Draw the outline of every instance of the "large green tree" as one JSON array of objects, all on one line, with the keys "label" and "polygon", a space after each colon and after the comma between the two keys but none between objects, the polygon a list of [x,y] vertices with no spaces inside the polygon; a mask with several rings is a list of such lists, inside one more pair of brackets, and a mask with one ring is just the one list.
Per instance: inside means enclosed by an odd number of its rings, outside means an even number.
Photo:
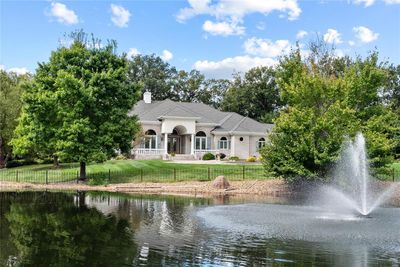
[{"label": "large green tree", "polygon": [[9,144],[13,136],[13,133],[17,125],[17,119],[20,114],[22,103],[22,84],[29,79],[29,75],[24,75],[20,76],[14,73],[0,70],[0,168],[4,167],[8,158],[11,157],[11,148]]},{"label": "large green tree", "polygon": [[142,93],[148,91],[152,93],[152,98],[155,100],[163,100],[168,98],[173,99],[177,96],[173,91],[173,87],[176,79],[177,71],[175,67],[171,66],[166,62],[159,57],[154,54],[148,55],[141,55],[139,54],[129,59],[129,73],[128,71],[129,79],[133,82],[140,82],[142,85]]},{"label": "large green tree", "polygon": [[33,148],[37,150],[65,160],[80,162],[80,179],[86,179],[86,163],[93,161],[103,161],[110,157],[118,150],[125,152],[130,149],[132,140],[138,129],[137,118],[127,116],[128,112],[137,101],[141,87],[127,79],[128,63],[124,55],[119,57],[115,52],[117,44],[110,42],[103,47],[95,40],[91,42],[87,40],[87,35],[81,32],[71,35],[72,43],[69,47],[61,47],[52,52],[48,62],[40,63],[32,82],[27,86],[23,96],[24,102],[20,122],[16,130],[16,137],[12,142],[16,153],[23,154]]},{"label": "large green tree", "polygon": [[161,100],[170,99],[174,101],[193,102],[199,102],[211,105],[218,108],[229,83],[227,80],[206,79],[205,76],[196,70],[184,71],[186,70],[178,70],[157,56],[152,54],[150,55],[138,55],[134,56],[129,59],[129,79],[136,82],[137,81],[142,84],[142,93],[148,91],[152,93],[152,100]]},{"label": "large green tree", "polygon": [[302,57],[299,49],[295,50],[289,55],[281,59],[277,72],[277,82],[281,91],[282,100],[287,104],[276,122],[274,129],[270,136],[270,143],[262,150],[264,164],[268,172],[277,175],[283,175],[289,179],[300,178],[314,178],[326,176],[331,166],[338,158],[341,146],[345,136],[354,136],[356,132],[361,131],[366,135],[369,156],[373,167],[378,169],[383,167],[392,160],[397,141],[393,138],[400,130],[397,116],[381,102],[380,91],[387,78],[387,71],[378,61],[378,53],[372,53],[365,59],[359,58],[353,59],[336,57],[333,50],[326,49],[322,46],[313,46],[309,57]]},{"label": "large green tree", "polygon": [[224,111],[236,112],[244,116],[247,116],[256,120],[271,123],[279,110],[281,104],[278,86],[277,87],[275,76],[275,70],[268,67],[256,67],[245,73],[243,78],[239,73],[235,75],[230,87],[229,87],[224,96],[221,106]]}]

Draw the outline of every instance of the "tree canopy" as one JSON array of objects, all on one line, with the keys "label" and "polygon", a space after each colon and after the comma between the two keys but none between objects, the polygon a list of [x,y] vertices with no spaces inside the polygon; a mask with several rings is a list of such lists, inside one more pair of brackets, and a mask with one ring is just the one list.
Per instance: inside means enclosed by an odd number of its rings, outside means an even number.
[{"label": "tree canopy", "polygon": [[27,85],[23,97],[22,113],[16,132],[16,138],[12,141],[16,154],[24,154],[32,149],[69,161],[77,161],[81,163],[81,179],[85,178],[86,162],[95,161],[103,161],[113,155],[118,150],[127,152],[138,129],[136,117],[129,117],[128,112],[138,100],[140,89],[139,85],[127,79],[128,63],[126,58],[115,53],[116,45],[112,42],[102,47],[97,41],[92,43],[88,42],[84,33],[73,35],[73,43],[68,47],[61,47],[52,52],[48,62],[40,63],[32,82]]},{"label": "tree canopy", "polygon": [[379,63],[377,53],[372,53],[364,59],[358,58],[352,60],[346,57],[342,58],[335,56],[334,51],[326,50],[322,47],[314,47],[309,57],[302,57],[299,49],[295,50],[289,55],[282,58],[277,70],[277,82],[279,86],[282,99],[287,104],[275,122],[275,127],[270,136],[270,142],[262,151],[265,167],[268,172],[277,175],[282,175],[291,179],[300,177],[315,178],[326,176],[331,166],[337,159],[345,136],[353,136],[359,131],[363,132],[366,136],[370,161],[375,169],[380,169],[393,160],[394,150],[397,145],[398,140],[392,138],[400,131],[399,118],[388,107],[384,105],[380,96],[380,90],[385,83],[388,74],[384,66]]},{"label": "tree canopy", "polygon": [[22,89],[22,85],[25,81],[29,80],[30,76],[26,75],[18,76],[17,74],[4,71],[0,69],[0,168],[4,168],[7,158],[11,157],[11,148],[9,144],[14,134],[14,131],[17,125],[17,119],[20,114],[22,104],[21,97],[23,91]]},{"label": "tree canopy", "polygon": [[243,77],[239,74],[236,74],[224,96],[221,106],[224,111],[236,112],[242,115],[261,121],[271,123],[273,119],[277,114],[281,105],[280,95],[275,76],[275,70],[269,67],[256,67],[245,73]]}]

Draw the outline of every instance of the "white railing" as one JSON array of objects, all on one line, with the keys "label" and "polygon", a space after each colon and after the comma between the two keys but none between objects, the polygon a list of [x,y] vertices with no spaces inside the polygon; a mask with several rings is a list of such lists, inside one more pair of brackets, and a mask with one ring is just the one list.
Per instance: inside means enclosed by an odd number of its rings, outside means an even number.
[{"label": "white railing", "polygon": [[165,150],[163,149],[153,149],[137,148],[139,149],[134,149],[132,150],[133,154],[138,155],[161,155],[165,154]]}]

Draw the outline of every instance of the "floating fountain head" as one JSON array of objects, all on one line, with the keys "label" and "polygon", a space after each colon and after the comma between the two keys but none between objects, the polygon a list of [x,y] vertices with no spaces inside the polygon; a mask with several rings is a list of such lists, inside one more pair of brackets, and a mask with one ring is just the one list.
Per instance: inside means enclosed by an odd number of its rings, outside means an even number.
[{"label": "floating fountain head", "polygon": [[356,211],[360,216],[367,216],[377,207],[388,199],[394,191],[395,185],[390,186],[384,190],[380,189],[377,182],[370,176],[366,151],[365,139],[361,133],[357,133],[354,141],[348,140],[344,143],[346,145],[341,158],[334,171],[334,178],[332,184],[322,188],[320,201],[331,210],[337,212],[352,212]]}]

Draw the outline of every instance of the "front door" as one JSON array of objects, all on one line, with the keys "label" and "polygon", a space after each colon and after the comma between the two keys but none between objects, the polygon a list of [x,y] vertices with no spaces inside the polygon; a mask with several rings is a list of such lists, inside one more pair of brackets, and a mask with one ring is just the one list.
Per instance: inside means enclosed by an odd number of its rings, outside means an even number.
[{"label": "front door", "polygon": [[173,153],[178,154],[180,153],[180,137],[168,137],[168,152],[169,154]]}]

